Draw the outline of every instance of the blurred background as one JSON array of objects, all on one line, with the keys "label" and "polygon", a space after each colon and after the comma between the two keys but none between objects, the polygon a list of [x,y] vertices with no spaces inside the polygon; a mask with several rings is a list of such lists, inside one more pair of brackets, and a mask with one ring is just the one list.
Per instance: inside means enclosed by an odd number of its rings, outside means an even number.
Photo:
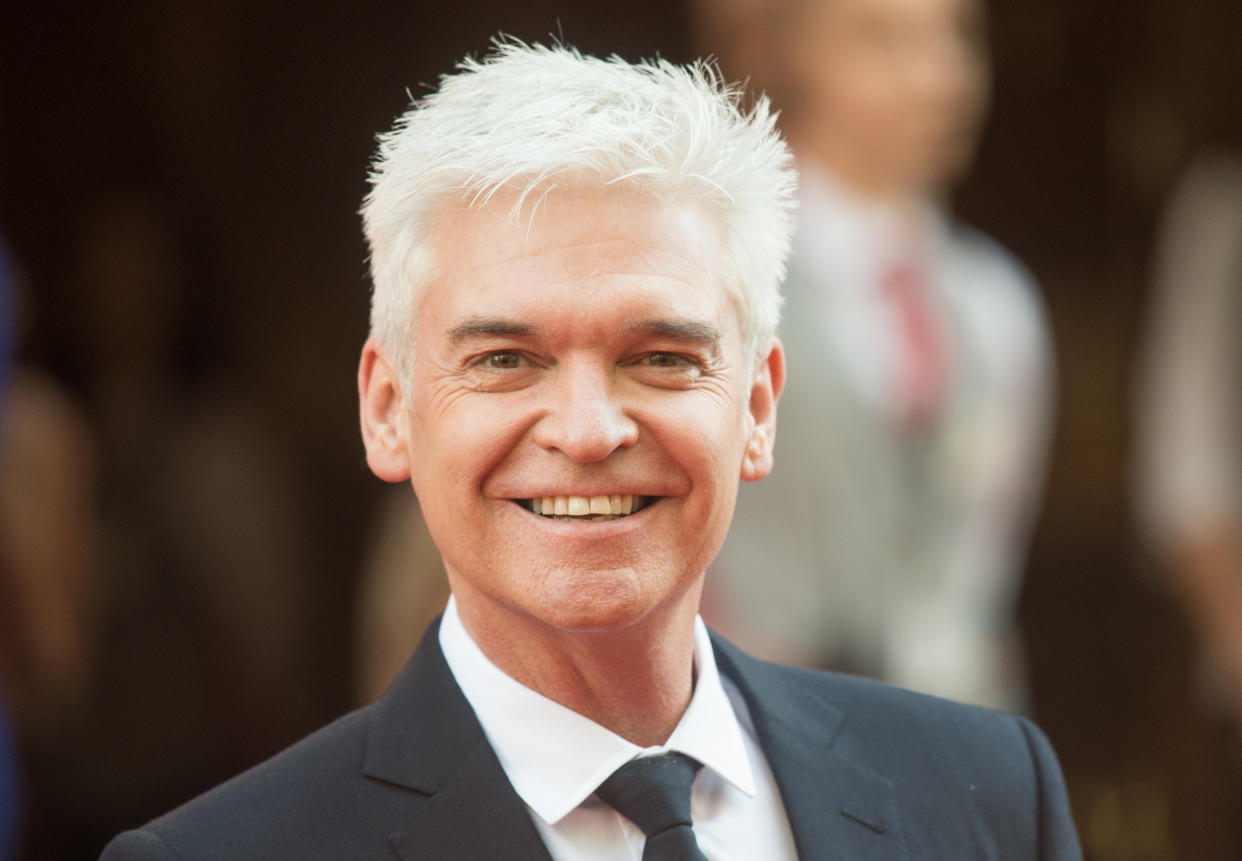
[{"label": "blurred background", "polygon": [[[273,752],[382,689],[391,668],[370,656],[422,626],[444,591],[408,494],[397,498],[367,471],[357,430],[354,372],[366,329],[368,280],[357,214],[375,135],[465,53],[481,53],[498,30],[536,41],[559,37],[589,53],[681,60],[716,52],[731,77],[765,81],[764,0],[421,2],[121,2],[24,5],[0,25],[0,230],[5,248],[0,298],[0,858],[95,858],[111,834],[145,821]],[[1048,732],[1062,759],[1088,859],[1237,859],[1242,851],[1242,659],[1242,641],[1229,664],[1229,577],[1242,584],[1235,520],[1209,524],[1207,549],[1184,540],[1191,502],[1151,502],[1160,473],[1181,474],[1162,441],[1195,439],[1173,422],[1186,379],[1160,380],[1172,336],[1161,331],[1195,272],[1197,225],[1228,225],[1239,209],[1228,150],[1240,151],[1242,18],[1234,0],[988,0],[982,30],[992,66],[992,100],[972,170],[952,186],[952,211],[1005,245],[1034,275],[1047,306],[1058,379],[1047,477],[1016,594],[1017,629],[1026,655],[1026,708]],[[1225,341],[1242,334],[1242,245],[1221,239],[1234,294]],[[428,576],[405,577],[411,610],[386,619],[374,585],[416,566]],[[1239,437],[1216,431],[1216,443],[1237,453]]]}]

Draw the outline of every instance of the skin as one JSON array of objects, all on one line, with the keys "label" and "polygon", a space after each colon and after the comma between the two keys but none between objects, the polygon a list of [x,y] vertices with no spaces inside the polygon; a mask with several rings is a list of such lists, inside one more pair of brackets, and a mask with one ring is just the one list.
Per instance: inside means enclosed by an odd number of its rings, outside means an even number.
[{"label": "skin", "polygon": [[819,161],[860,195],[880,199],[927,196],[943,189],[969,166],[989,97],[989,66],[983,38],[983,12],[978,0],[800,0],[789,22],[787,59],[789,84],[795,101],[788,135],[800,157]]},{"label": "skin", "polygon": [[[410,480],[444,561],[464,625],[486,655],[510,676],[642,746],[665,742],[688,704],[692,689],[693,631],[705,570],[724,540],[740,480],[757,480],[770,472],[776,401],[784,380],[783,353],[775,339],[756,355],[744,352],[737,313],[721,285],[719,225],[697,206],[663,202],[629,191],[574,187],[557,189],[519,219],[505,220],[512,200],[446,213],[432,231],[438,271],[419,302],[413,378],[407,394],[399,384],[392,360],[373,338],[364,346],[359,375],[363,435],[371,470],[387,481]],[[564,522],[535,515],[516,501],[538,496],[631,493],[655,499],[635,515],[607,522]]]}]

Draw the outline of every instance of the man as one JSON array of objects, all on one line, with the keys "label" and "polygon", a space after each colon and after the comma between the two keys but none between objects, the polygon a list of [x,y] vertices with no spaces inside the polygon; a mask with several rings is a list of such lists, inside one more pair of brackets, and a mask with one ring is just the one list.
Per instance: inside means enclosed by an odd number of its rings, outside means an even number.
[{"label": "man", "polygon": [[1242,436],[1242,354],[1237,343],[1242,324],[1242,158],[1224,149],[1201,153],[1189,163],[1168,201],[1158,244],[1152,302],[1137,394],[1135,490],[1146,538],[1173,581],[1175,595],[1183,601],[1203,660],[1211,704],[1242,731]]},{"label": "man", "polygon": [[[941,198],[969,167],[988,101],[989,75],[981,0],[769,0],[782,14],[771,29],[783,38],[765,53],[772,67],[757,73],[781,92],[783,123],[798,161],[800,206],[782,338],[793,375],[782,401],[781,457],[770,480],[741,490],[736,520],[709,582],[709,621],[758,656],[869,674],[928,693],[1014,711],[1025,703],[1022,658],[1013,618],[1033,515],[1041,495],[1052,411],[1052,349],[1038,290],[1026,270],[997,244],[951,219]],[[760,563],[779,571],[779,589],[751,575]]]},{"label": "man", "polygon": [[771,468],[776,404],[786,372],[775,330],[795,177],[764,102],[745,116],[709,68],[586,59],[572,51],[505,43],[483,62],[468,61],[383,138],[364,212],[375,288],[372,327],[358,371],[362,427],[369,466],[383,480],[411,481],[448,573],[454,599],[384,697],[188,805],[114,841],[104,859],[294,858],[524,859],[1079,858],[1059,770],[1044,738],[1027,722],[854,680],[758,663],[708,633],[696,616],[705,573],[729,526],[738,480],[760,480]]},{"label": "man", "polygon": [[1222,147],[1228,138],[1194,154],[1171,190],[1157,235],[1152,286],[1135,379],[1133,488],[1141,537],[1152,555],[1153,571],[1167,578],[1170,598],[1182,612],[1195,651],[1190,673],[1191,702],[1168,706],[1169,719],[1180,723],[1184,740],[1172,756],[1200,764],[1194,768],[1171,772],[1169,819],[1178,838],[1178,856],[1218,859],[1242,857],[1242,830],[1235,815],[1242,801],[1242,769],[1233,753],[1242,730],[1242,347],[1237,336],[1242,330],[1242,149]]}]

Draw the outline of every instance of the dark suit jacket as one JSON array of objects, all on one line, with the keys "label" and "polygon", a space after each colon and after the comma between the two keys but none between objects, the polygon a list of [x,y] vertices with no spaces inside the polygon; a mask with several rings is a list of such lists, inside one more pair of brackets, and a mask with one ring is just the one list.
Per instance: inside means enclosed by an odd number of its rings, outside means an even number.
[{"label": "dark suit jacket", "polygon": [[[714,643],[721,672],[736,683],[749,705],[760,742],[778,783],[800,858],[852,861],[966,861],[976,859],[1061,861],[1081,858],[1058,765],[1045,737],[1026,720],[915,694],[857,678],[757,662],[717,637]],[[469,704],[455,682],[439,648],[437,622],[382,699],[327,726],[273,758],[138,830],[120,835],[105,850],[101,861],[200,861],[204,859],[351,859],[491,859],[548,861],[548,855],[524,805],[512,789]]]}]

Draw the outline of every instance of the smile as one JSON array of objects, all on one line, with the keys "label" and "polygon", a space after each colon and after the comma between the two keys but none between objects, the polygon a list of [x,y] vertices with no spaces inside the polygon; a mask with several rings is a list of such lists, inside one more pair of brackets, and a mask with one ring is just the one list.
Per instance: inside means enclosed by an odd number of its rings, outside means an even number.
[{"label": "smile", "polygon": [[549,496],[516,500],[519,504],[536,514],[564,521],[610,521],[636,513],[651,502],[652,498],[628,494],[612,494],[591,496]]}]

